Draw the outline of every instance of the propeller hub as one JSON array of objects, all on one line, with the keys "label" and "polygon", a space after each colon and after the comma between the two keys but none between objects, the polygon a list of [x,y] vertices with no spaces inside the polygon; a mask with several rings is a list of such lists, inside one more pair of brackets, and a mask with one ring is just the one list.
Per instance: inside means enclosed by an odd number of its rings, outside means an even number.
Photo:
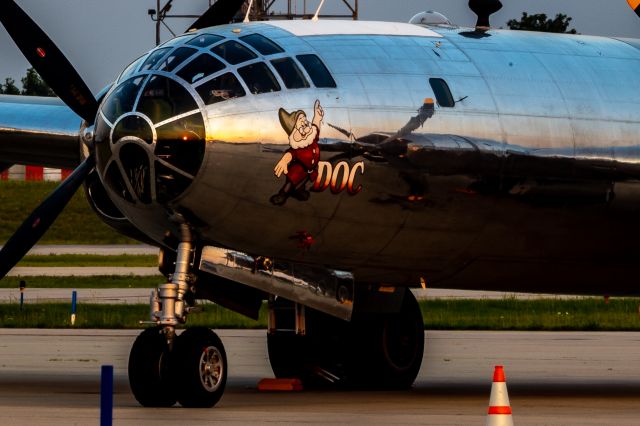
[{"label": "propeller hub", "polygon": [[82,135],[82,139],[84,144],[91,150],[93,149],[94,140],[95,134],[95,126],[89,126],[84,129]]}]

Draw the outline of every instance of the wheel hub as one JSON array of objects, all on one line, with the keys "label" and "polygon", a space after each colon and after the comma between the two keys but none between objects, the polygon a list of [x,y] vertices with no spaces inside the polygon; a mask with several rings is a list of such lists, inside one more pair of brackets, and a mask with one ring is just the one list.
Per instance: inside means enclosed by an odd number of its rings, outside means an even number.
[{"label": "wheel hub", "polygon": [[200,359],[200,379],[204,388],[210,392],[216,391],[220,384],[220,379],[222,376],[224,365],[223,367],[222,357],[218,349],[212,345],[204,349]]}]

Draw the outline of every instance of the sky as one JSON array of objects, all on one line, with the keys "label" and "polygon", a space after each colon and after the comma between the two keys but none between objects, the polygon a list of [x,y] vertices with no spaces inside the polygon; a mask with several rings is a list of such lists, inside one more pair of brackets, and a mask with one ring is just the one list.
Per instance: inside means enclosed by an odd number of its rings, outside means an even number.
[{"label": "sky", "polygon": [[[19,5],[35,20],[66,55],[93,91],[97,92],[115,78],[130,62],[155,46],[155,25],[148,16],[147,10],[156,7],[156,0],[57,0],[53,1],[31,0],[16,0]],[[501,0],[505,7],[493,16],[491,22],[494,27],[505,27],[509,19],[519,19],[523,11],[530,13],[545,13],[550,16],[563,13],[573,17],[572,28],[583,34],[607,36],[640,38],[640,20],[628,6],[626,0]],[[361,20],[373,20],[407,22],[416,13],[427,10],[435,10],[445,15],[455,24],[463,26],[474,26],[476,17],[467,7],[468,0],[359,0],[359,14]],[[4,77],[13,77],[18,83],[29,65],[6,32],[0,26],[0,82],[4,82]],[[171,14],[201,14],[208,6],[210,0],[175,0]],[[173,18],[166,21],[177,34],[183,32],[194,19]],[[347,12],[341,0],[326,0],[323,13]],[[321,0],[306,0],[308,13],[313,13]],[[275,10],[286,10],[284,0],[276,0]],[[303,9],[304,0],[299,0],[296,7],[299,12]],[[171,34],[165,30],[162,35],[163,40],[171,38]]]}]

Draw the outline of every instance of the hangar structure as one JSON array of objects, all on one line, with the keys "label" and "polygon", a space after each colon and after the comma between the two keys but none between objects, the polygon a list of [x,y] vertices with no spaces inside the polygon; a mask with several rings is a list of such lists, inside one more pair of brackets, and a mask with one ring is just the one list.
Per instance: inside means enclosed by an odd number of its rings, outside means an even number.
[{"label": "hangar structure", "polygon": [[[319,4],[317,1],[299,0],[246,0],[236,15],[234,21],[242,21],[246,15],[249,7],[252,7],[248,18],[252,21],[264,21],[276,19],[292,20],[297,19],[311,19],[314,15]],[[149,9],[148,14],[155,23],[156,45],[160,44],[162,25],[175,36],[177,35],[165,21],[168,18],[186,18],[197,19],[200,15],[171,14],[169,13],[177,2],[173,0],[157,0],[156,9]],[[358,19],[358,0],[334,0],[335,5],[326,5],[324,10],[331,8],[331,13],[320,13],[318,18],[329,19]],[[215,4],[217,0],[208,0],[208,9]]]}]

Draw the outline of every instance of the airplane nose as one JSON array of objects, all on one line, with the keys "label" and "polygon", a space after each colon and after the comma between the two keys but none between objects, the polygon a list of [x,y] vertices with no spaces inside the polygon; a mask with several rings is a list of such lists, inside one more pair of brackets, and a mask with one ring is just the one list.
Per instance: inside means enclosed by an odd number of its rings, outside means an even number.
[{"label": "airplane nose", "polygon": [[95,129],[95,142],[98,171],[107,189],[114,195],[132,204],[167,204],[178,198],[191,184],[199,170],[204,158],[206,130],[202,111],[189,92],[176,81],[164,76],[151,76],[146,79],[131,79],[120,84],[102,104]]}]

